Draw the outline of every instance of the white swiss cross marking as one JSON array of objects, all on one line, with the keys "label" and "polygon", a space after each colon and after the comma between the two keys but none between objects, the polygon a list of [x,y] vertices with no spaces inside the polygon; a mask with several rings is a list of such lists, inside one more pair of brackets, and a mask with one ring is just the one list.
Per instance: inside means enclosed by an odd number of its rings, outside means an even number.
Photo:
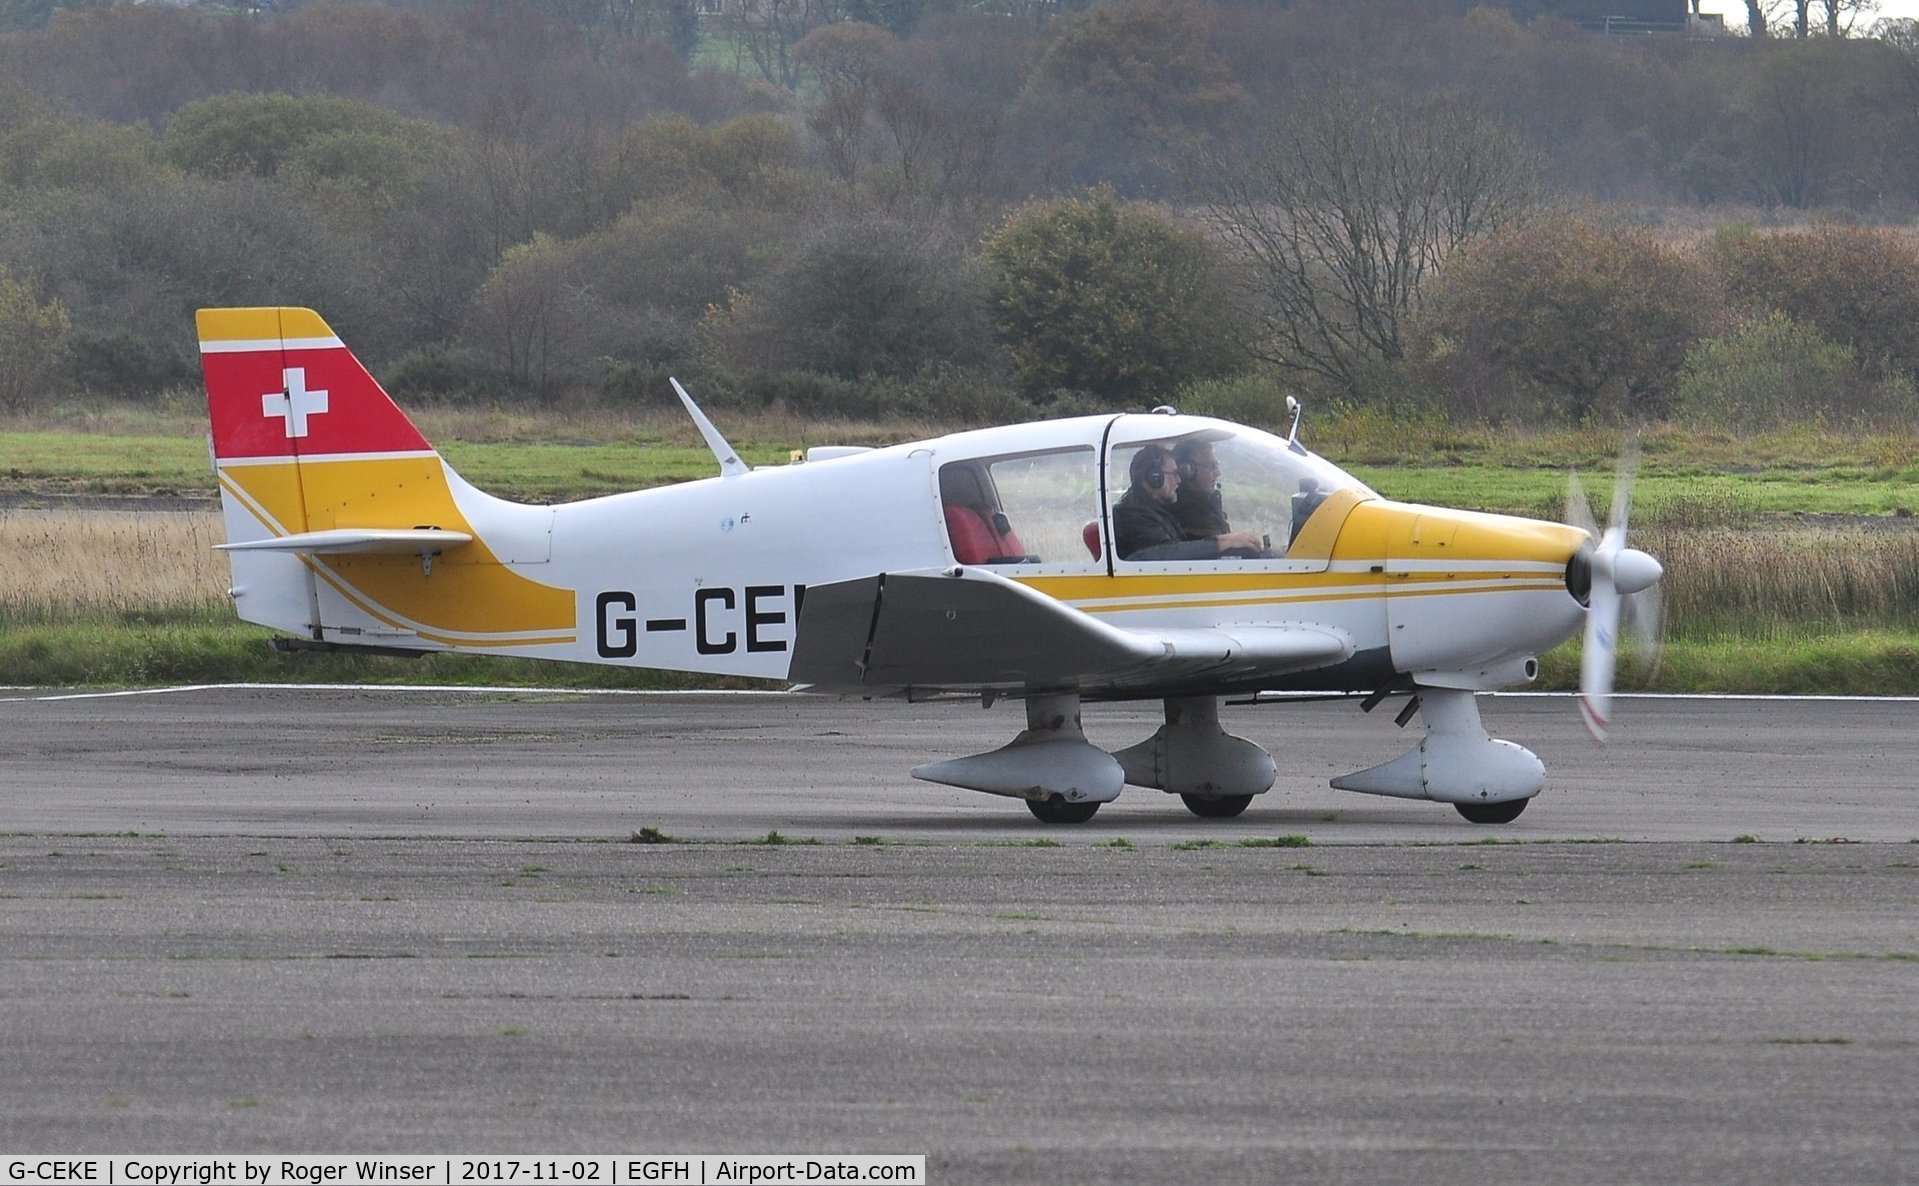
[{"label": "white swiss cross marking", "polygon": [[282,417],[285,421],[285,434],[288,439],[307,437],[309,431],[307,420],[308,416],[328,412],[328,391],[323,389],[310,391],[305,388],[305,368],[287,368],[283,370],[284,392],[268,393],[262,396],[263,415],[267,417]]}]

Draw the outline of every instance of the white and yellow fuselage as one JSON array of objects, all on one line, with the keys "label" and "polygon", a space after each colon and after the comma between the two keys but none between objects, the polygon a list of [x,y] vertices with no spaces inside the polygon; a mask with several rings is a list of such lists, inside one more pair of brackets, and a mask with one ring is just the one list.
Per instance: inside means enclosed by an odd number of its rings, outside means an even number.
[{"label": "white and yellow fuselage", "polygon": [[[1536,761],[1489,781],[1476,771],[1506,760],[1479,728],[1470,691],[1529,681],[1535,655],[1578,631],[1586,611],[1579,576],[1589,534],[1557,524],[1390,502],[1291,441],[1220,420],[1164,414],[1084,417],[969,432],[885,448],[820,450],[789,465],[747,468],[688,401],[721,464],[720,477],[547,507],[499,500],[462,481],[317,315],[305,309],[203,309],[198,323],[238,614],[305,640],[302,646],[472,652],[787,680],[806,687],[868,695],[962,691],[1026,697],[1030,728],[1006,751],[920,769],[920,776],[1041,801],[1103,802],[1126,781],[1212,798],[1256,794],[1272,781],[1270,758],[1217,729],[1217,695],[1264,689],[1418,691],[1426,700],[1434,755],[1452,745],[1461,775],[1430,755],[1413,771],[1362,772],[1354,789],[1459,802],[1516,801],[1537,792]],[[1210,445],[1225,475],[1222,510],[1265,546],[1201,560],[1149,561],[1117,554],[1113,515],[1133,456],[1185,442]],[[1166,699],[1169,724],[1146,743],[1108,756],[1076,732],[1079,697]]]},{"label": "white and yellow fuselage", "polygon": [[[926,572],[960,565],[942,500],[941,470],[958,465],[999,478],[1000,504],[1036,550],[989,571],[1120,629],[1211,629],[1305,622],[1351,641],[1337,664],[1250,681],[1268,686],[1376,686],[1394,672],[1480,688],[1524,681],[1524,660],[1576,631],[1584,611],[1567,589],[1567,565],[1587,536],[1562,525],[1398,503],[1382,499],[1315,457],[1309,463],[1331,490],[1285,549],[1261,558],[1132,563],[1112,555],[1110,504],[1125,488],[1111,480],[1127,447],[1197,435],[1278,445],[1274,437],[1204,418],[1169,416],[1090,417],[986,430],[555,506],[510,503],[475,489],[451,470],[318,317],[301,309],[203,311],[200,330],[213,411],[215,460],[234,565],[233,596],[243,618],[322,642],[426,650],[451,650],[786,679],[806,590],[884,572]],[[1010,491],[1004,465],[1021,467],[1037,498]],[[1042,551],[1040,515],[1061,519]],[[1060,458],[1049,473],[1032,459]],[[378,532],[443,533],[372,538]]]}]

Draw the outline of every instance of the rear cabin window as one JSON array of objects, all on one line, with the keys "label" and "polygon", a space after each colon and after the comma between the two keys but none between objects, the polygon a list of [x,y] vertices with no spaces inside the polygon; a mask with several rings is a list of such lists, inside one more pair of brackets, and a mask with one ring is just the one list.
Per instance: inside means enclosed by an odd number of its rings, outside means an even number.
[{"label": "rear cabin window", "polygon": [[1094,449],[1084,448],[951,462],[939,470],[939,486],[948,535],[956,561],[977,565],[1090,565],[1097,558],[1099,509]]}]

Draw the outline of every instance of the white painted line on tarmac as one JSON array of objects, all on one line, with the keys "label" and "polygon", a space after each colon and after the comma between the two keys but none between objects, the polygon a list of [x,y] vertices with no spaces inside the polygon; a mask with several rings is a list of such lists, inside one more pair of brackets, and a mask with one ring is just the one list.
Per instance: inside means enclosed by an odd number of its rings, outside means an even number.
[{"label": "white painted line on tarmac", "polygon": [[[205,691],[317,691],[410,694],[535,695],[571,695],[617,697],[785,697],[805,694],[786,690],[722,689],[659,690],[528,686],[425,685],[325,683],[269,683],[241,682],[73,692],[37,692],[32,688],[0,686],[0,691],[18,691],[24,695],[0,696],[0,703],[35,702],[152,696]],[[1822,694],[1700,693],[1614,693],[1615,700],[1733,701],[1919,703],[1919,696],[1889,696]],[[1258,703],[1275,703],[1293,700],[1362,699],[1362,695],[1329,696],[1323,693],[1268,692],[1259,694]],[[1493,697],[1577,699],[1579,692],[1535,691],[1479,692]]]},{"label": "white painted line on tarmac", "polygon": [[[1642,692],[1626,693],[1612,692],[1612,699],[1623,700],[1753,701],[1919,703],[1919,696],[1897,695],[1719,693],[1662,693]],[[1576,698],[1581,694],[1573,691],[1560,692],[1540,691],[1499,691],[1485,694],[1501,697]]]},{"label": "white painted line on tarmac", "polygon": [[[337,691],[368,693],[470,694],[478,695],[573,695],[623,697],[785,697],[794,693],[751,689],[708,689],[662,690],[545,687],[537,686],[407,685],[369,685],[330,683],[246,683],[200,684],[87,692],[52,692],[0,697],[0,703],[64,701],[166,695],[204,691]],[[32,692],[28,689],[8,688],[0,690]]]},{"label": "white painted line on tarmac", "polygon": [[[1901,695],[1728,693],[1696,693],[1612,692],[1613,700],[1751,701],[1773,701],[1797,703],[1821,702],[1919,703],[1919,696]],[[1320,692],[1274,692],[1259,692],[1251,703],[1264,705],[1290,701],[1361,700],[1364,693],[1332,694]],[[1582,694],[1576,691],[1481,691],[1475,695],[1506,698],[1576,699]],[[1410,689],[1391,693],[1396,700],[1415,690]]]}]

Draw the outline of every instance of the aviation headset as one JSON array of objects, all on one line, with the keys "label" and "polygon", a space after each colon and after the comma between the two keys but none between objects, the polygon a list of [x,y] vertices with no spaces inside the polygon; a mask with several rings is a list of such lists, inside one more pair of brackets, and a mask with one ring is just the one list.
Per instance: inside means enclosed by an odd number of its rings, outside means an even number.
[{"label": "aviation headset", "polygon": [[[1143,484],[1147,489],[1158,490],[1165,486],[1165,475],[1162,463],[1171,455],[1164,447],[1157,444],[1146,444],[1135,454],[1129,466],[1129,475],[1134,484]],[[1190,469],[1190,463],[1178,463],[1180,475],[1183,481]]]},{"label": "aviation headset", "polygon": [[[1190,483],[1197,478],[1197,466],[1191,455],[1192,450],[1184,445],[1169,451],[1157,444],[1146,445],[1136,454],[1130,467],[1132,480],[1136,483],[1143,481],[1148,488],[1156,490],[1164,487],[1163,460],[1170,455],[1174,460],[1178,475],[1183,483]],[[1150,454],[1151,460],[1149,469],[1146,462]]]},{"label": "aviation headset", "polygon": [[1197,441],[1187,441],[1175,447],[1172,453],[1177,466],[1179,475],[1183,483],[1190,483],[1196,479],[1198,468],[1193,456],[1199,447],[1204,447],[1205,442]]}]

